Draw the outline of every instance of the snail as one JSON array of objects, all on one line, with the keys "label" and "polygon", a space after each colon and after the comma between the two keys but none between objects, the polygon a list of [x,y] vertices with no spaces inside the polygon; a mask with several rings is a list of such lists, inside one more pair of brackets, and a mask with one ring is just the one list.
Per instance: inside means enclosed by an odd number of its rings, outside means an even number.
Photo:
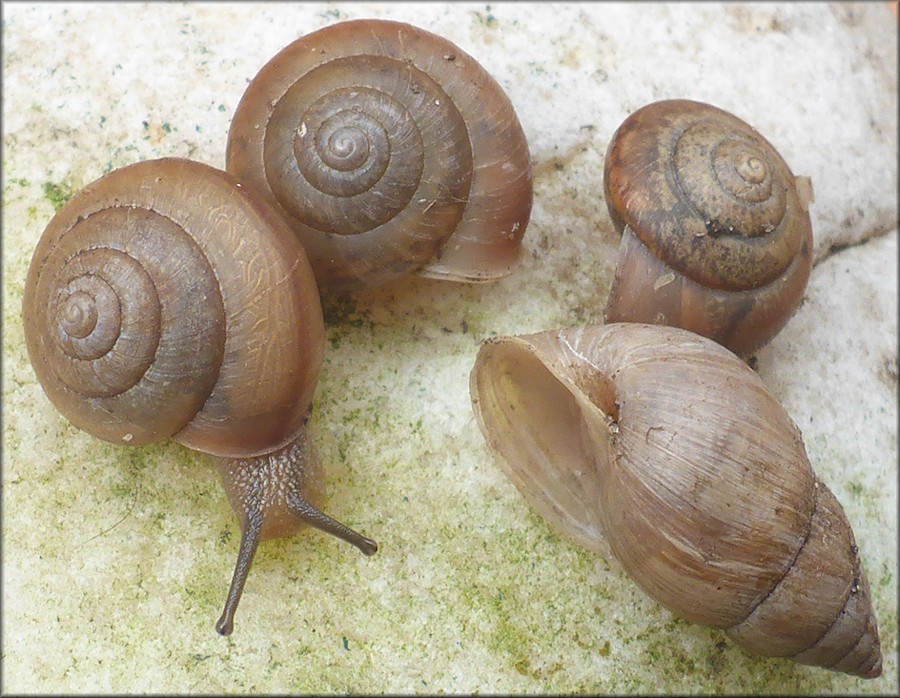
[{"label": "snail", "polygon": [[352,19],[304,35],[274,56],[249,83],[232,120],[227,140],[226,170],[262,193],[289,222],[305,248],[320,286],[355,288],[385,284],[413,272],[431,278],[468,282],[490,282],[511,274],[521,261],[521,241],[529,220],[532,202],[532,173],[527,141],[511,102],[500,86],[473,57],[442,37],[402,22]]},{"label": "snail", "polygon": [[709,339],[679,328],[639,323],[616,323],[487,340],[480,348],[470,376],[470,393],[477,422],[497,463],[533,508],[559,533],[594,552],[613,555],[646,593],[686,620],[721,629],[747,653],[786,658],[871,679],[881,674],[881,648],[867,580],[850,525],[837,499],[816,476],[807,459],[800,432],[754,371],[734,354]]},{"label": "snail", "polygon": [[617,266],[604,313],[605,322],[640,322],[678,326],[711,338],[745,357],[766,343],[784,326],[802,299],[812,267],[812,228],[808,211],[813,195],[809,177],[795,177],[774,147],[742,119],[710,105],[685,99],[654,102],[632,113],[619,127],[609,143],[604,169],[604,193],[610,217],[622,236]]},{"label": "snail", "polygon": [[239,555],[223,613],[215,627],[221,635],[232,633],[234,616],[259,541],[294,533],[307,524],[337,536],[371,556],[378,545],[321,512],[314,503],[323,496],[322,473],[306,428],[324,352],[324,326],[317,286],[303,250],[284,222],[261,198],[224,172],[193,161],[173,158],[142,162],[114,171],[85,187],[55,214],[38,243],[26,278],[23,311],[27,352],[44,392],[57,409],[75,426],[103,440],[134,446],[169,438],[212,457],[242,528]]}]

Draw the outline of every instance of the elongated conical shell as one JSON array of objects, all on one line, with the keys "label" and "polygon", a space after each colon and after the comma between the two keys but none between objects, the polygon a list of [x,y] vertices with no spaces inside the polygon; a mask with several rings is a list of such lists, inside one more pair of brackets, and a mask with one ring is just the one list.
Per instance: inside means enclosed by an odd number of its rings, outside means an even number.
[{"label": "elongated conical shell", "polygon": [[850,526],[836,498],[816,477],[808,461],[799,431],[756,374],[733,354],[712,341],[685,330],[663,326],[621,323],[490,340],[479,350],[469,387],[477,420],[500,466],[530,503],[559,531],[598,553],[608,548],[647,593],[687,620],[723,629],[746,651],[767,656],[779,656],[868,677],[881,673],[881,652],[868,587]]}]

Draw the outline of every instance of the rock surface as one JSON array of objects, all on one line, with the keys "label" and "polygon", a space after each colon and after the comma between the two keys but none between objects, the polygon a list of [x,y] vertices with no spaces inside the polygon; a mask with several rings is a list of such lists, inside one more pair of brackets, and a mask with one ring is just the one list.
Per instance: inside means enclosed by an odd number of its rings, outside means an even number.
[{"label": "rock surface", "polygon": [[[516,4],[383,3],[52,5],[4,5],[3,102],[3,675],[7,692],[599,692],[886,693],[897,684],[897,31],[887,4]],[[508,92],[530,142],[535,174],[535,202],[521,270],[497,285],[472,287],[415,279],[373,292],[323,295],[329,340],[312,425],[328,475],[327,511],[380,541],[380,552],[370,560],[316,532],[261,547],[231,638],[213,632],[232,568],[239,532],[216,477],[200,456],[170,442],[131,450],[102,443],[68,425],[44,397],[24,353],[21,295],[31,252],[54,211],[84,185],[117,167],[155,157],[182,155],[222,168],[229,120],[248,81],[271,56],[302,33],[357,16],[404,20],[443,35],[477,58]],[[652,100],[682,96],[710,102],[750,122],[777,147],[795,173],[812,176],[817,199],[811,210],[817,260],[804,304],[781,334],[757,355],[759,371],[801,428],[812,465],[845,506],[870,578],[885,658],[883,677],[871,681],[743,654],[719,632],[684,623],[644,595],[620,570],[554,535],[492,463],[469,406],[468,374],[480,343],[488,337],[600,321],[618,245],[601,193],[607,139],[627,114]]]}]

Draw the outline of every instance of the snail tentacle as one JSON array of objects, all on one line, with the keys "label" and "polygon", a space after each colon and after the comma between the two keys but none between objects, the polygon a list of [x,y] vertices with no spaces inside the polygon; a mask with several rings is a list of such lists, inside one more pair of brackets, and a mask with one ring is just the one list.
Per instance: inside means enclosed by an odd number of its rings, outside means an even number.
[{"label": "snail tentacle", "polygon": [[362,535],[333,518],[314,506],[304,498],[292,493],[287,500],[288,507],[292,515],[300,521],[317,529],[330,534],[353,545],[366,555],[371,556],[377,552],[378,546],[376,542]]},{"label": "snail tentacle", "polygon": [[235,613],[243,592],[248,575],[260,541],[260,536],[263,524],[263,512],[258,509],[247,514],[242,530],[240,546],[235,568],[222,615],[216,623],[216,631],[221,635],[225,636],[230,635],[233,631]]},{"label": "snail tentacle", "polygon": [[369,557],[379,549],[376,543],[322,512],[315,503],[324,497],[323,475],[313,443],[304,427],[295,439],[284,447],[268,454],[252,458],[213,458],[228,497],[241,526],[242,534],[239,554],[223,615],[216,627],[220,634],[229,634],[233,626],[233,619],[259,541],[291,535],[308,525],[335,536],[355,546]]}]

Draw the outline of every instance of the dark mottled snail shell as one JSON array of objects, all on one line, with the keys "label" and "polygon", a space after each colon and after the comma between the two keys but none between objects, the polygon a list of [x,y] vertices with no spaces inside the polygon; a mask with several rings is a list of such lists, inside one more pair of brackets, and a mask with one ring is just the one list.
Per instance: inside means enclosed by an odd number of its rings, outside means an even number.
[{"label": "dark mottled snail shell", "polygon": [[771,144],[745,122],[714,106],[687,100],[665,100],[648,105],[631,114],[617,129],[608,147],[604,176],[605,197],[611,218],[622,236],[618,265],[605,312],[606,321],[648,322],[682,327],[711,338],[744,356],[769,341],[785,324],[802,299],[812,265],[812,228],[807,208],[812,195],[808,178],[796,178]]}]

